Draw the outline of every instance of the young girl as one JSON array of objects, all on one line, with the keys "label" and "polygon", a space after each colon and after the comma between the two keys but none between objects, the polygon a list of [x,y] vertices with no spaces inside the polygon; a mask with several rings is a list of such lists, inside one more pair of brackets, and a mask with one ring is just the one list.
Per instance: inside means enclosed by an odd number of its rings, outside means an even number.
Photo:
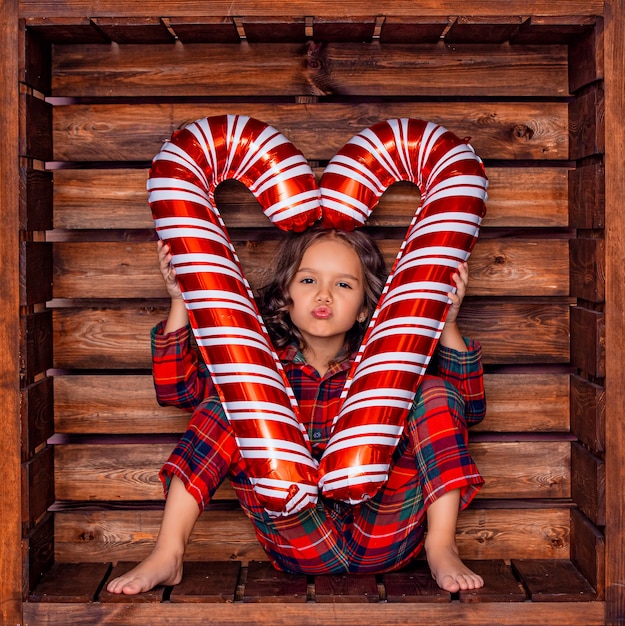
[{"label": "young girl", "polygon": [[[481,587],[484,581],[461,562],[455,540],[458,511],[466,507],[484,482],[467,451],[467,426],[482,420],[485,410],[480,347],[476,342],[464,341],[455,323],[468,283],[468,266],[463,262],[453,276],[457,289],[439,342],[435,375],[426,374],[418,390],[401,439],[393,457],[389,479],[372,499],[355,506],[320,497],[316,506],[283,518],[270,517],[257,501],[229,425],[206,370],[192,346],[188,316],[175,277],[168,245],[158,242],[159,265],[171,297],[169,317],[152,331],[154,380],[159,404],[178,406],[193,412],[187,431],[160,472],[168,493],[161,527],[153,552],[131,571],[109,582],[110,593],[138,594],[159,584],[176,585],[182,577],[184,551],[195,523],[222,481],[228,476],[260,542],[276,569],[306,574],[373,573],[394,570],[406,565],[424,546],[431,573],[440,587],[451,592]],[[342,389],[350,366],[374,311],[385,280],[384,262],[376,245],[364,233],[314,229],[288,238],[280,251],[274,277],[259,295],[259,307],[299,404],[300,417],[308,431],[315,458],[320,458],[327,444]]]}]

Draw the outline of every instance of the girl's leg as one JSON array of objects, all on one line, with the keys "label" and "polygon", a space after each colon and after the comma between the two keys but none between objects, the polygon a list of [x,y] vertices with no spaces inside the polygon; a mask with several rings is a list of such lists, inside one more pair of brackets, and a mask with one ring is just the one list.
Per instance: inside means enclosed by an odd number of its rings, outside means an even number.
[{"label": "girl's leg", "polygon": [[197,519],[219,485],[226,476],[234,458],[240,459],[240,455],[236,454],[236,444],[218,398],[209,398],[195,411],[185,433],[161,470],[161,478],[166,485],[167,493],[165,508],[157,541],[151,554],[134,569],[110,582],[106,588],[113,593],[137,594],[148,590],[158,584],[173,585],[178,584],[182,577],[182,562],[188,540]]},{"label": "girl's leg", "polygon": [[455,489],[446,493],[430,504],[427,510],[428,530],[425,541],[425,551],[432,576],[441,588],[450,592],[469,589],[476,589],[482,587],[484,583],[483,579],[468,568],[460,559],[456,542],[456,526],[460,502],[460,489]]},{"label": "girl's leg", "polygon": [[481,577],[470,570],[460,559],[456,542],[456,528],[459,510],[466,507],[484,482],[468,452],[468,435],[464,411],[464,402],[458,390],[438,377],[425,377],[408,422],[408,430],[422,484],[428,527],[424,546],[428,562],[433,576],[441,588],[451,592],[482,587],[484,583]]},{"label": "girl's leg", "polygon": [[156,543],[150,555],[132,570],[108,583],[107,590],[113,593],[136,594],[147,591],[160,584],[167,585],[174,585],[179,583],[182,577],[182,562],[188,539],[200,513],[197,501],[186,489],[182,481],[174,475],[171,480],[167,497],[161,526]]}]

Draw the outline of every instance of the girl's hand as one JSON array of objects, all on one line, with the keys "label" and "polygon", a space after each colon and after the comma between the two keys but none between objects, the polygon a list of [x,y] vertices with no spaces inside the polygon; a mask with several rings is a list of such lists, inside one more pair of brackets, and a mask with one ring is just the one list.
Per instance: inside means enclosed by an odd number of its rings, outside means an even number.
[{"label": "girl's hand", "polygon": [[446,320],[446,324],[455,323],[463,300],[465,296],[469,279],[468,265],[466,262],[462,262],[452,277],[456,285],[456,293],[450,293],[449,295],[451,303]]},{"label": "girl's hand", "polygon": [[172,255],[171,255],[169,245],[161,240],[157,241],[157,248],[159,268],[163,277],[168,293],[172,300],[182,300],[182,295],[176,279],[176,273],[171,264]]}]

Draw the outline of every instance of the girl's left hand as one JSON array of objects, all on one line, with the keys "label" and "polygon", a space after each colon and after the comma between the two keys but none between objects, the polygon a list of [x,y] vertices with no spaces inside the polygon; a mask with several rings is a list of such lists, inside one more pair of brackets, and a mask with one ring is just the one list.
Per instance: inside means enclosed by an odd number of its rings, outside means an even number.
[{"label": "girl's left hand", "polygon": [[467,289],[469,278],[468,264],[466,262],[462,262],[452,277],[456,285],[456,292],[454,293],[450,292],[449,296],[451,303],[446,320],[446,323],[451,323],[456,321],[459,311]]}]

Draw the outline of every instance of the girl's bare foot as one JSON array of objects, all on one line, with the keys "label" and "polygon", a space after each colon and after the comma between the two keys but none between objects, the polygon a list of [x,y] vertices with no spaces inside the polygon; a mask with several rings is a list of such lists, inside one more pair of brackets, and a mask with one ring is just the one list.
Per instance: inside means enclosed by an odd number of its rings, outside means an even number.
[{"label": "girl's bare foot", "polygon": [[125,574],[110,581],[107,586],[108,592],[119,594],[133,595],[148,591],[158,585],[176,585],[182,580],[182,559],[174,557],[165,551],[156,548],[151,554],[134,568]]},{"label": "girl's bare foot", "polygon": [[460,558],[455,544],[449,545],[429,545],[426,538],[425,551],[432,576],[440,588],[451,593],[461,590],[477,589],[482,587],[485,584],[482,578],[467,567]]}]

